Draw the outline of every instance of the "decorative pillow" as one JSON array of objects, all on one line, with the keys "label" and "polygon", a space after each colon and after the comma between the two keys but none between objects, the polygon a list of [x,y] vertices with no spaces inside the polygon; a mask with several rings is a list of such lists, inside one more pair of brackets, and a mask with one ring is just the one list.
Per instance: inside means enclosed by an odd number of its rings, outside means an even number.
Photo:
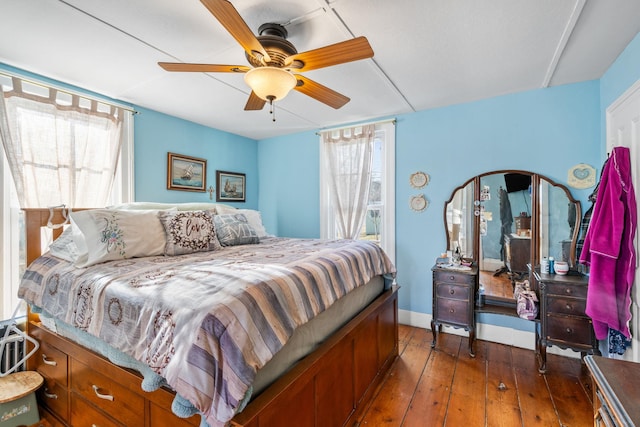
[{"label": "decorative pillow", "polygon": [[74,232],[78,228],[73,226],[67,226],[59,237],[49,246],[49,250],[52,255],[70,262],[75,262],[79,255],[79,251],[74,239]]},{"label": "decorative pillow", "polygon": [[216,234],[211,211],[183,211],[179,212],[163,212],[158,215],[166,233],[166,244],[164,250],[164,254],[170,256],[180,255],[198,252],[219,250],[221,247]]},{"label": "decorative pillow", "polygon": [[247,217],[248,222],[254,229],[256,233],[259,238],[270,237],[265,228],[262,222],[261,215],[260,211],[249,209],[238,209],[224,205],[219,205],[217,209],[218,214],[243,214]]},{"label": "decorative pillow", "polygon": [[142,210],[132,211],[105,209],[93,209],[71,213],[72,226],[77,226],[79,233],[74,234],[74,241],[78,249],[79,255],[75,262],[76,267],[84,267],[106,261],[138,257],[162,255],[165,245],[165,233],[159,219],[157,210]]},{"label": "decorative pillow", "polygon": [[229,214],[215,215],[213,217],[217,235],[219,241],[222,246],[231,246],[249,244],[255,244],[259,243],[259,239],[255,230],[249,223],[245,214]]}]

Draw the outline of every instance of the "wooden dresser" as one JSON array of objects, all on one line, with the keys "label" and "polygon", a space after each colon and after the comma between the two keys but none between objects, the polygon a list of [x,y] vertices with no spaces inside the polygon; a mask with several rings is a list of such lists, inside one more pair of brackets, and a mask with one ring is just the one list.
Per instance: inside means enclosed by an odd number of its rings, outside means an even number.
[{"label": "wooden dresser", "polygon": [[591,374],[593,387],[594,426],[613,426],[617,427],[640,426],[640,387],[640,364],[637,363],[594,356],[586,356],[585,362]]},{"label": "wooden dresser", "polygon": [[441,330],[443,324],[466,330],[469,334],[469,355],[474,358],[473,343],[475,336],[475,309],[474,305],[475,297],[478,287],[478,270],[475,266],[467,270],[463,270],[443,268],[436,265],[432,268],[433,276],[433,316],[431,322],[431,327],[433,335],[432,347],[436,346],[437,335]]},{"label": "wooden dresser", "polygon": [[523,273],[528,271],[527,263],[530,263],[531,255],[531,238],[519,236],[515,234],[509,234],[504,236],[505,260],[506,265],[509,271]]},{"label": "wooden dresser", "polygon": [[41,343],[38,351],[28,362],[28,369],[38,371],[44,378],[44,385],[38,390],[38,401],[41,406],[41,417],[47,420],[53,427],[66,426],[91,426],[110,427],[114,426],[159,427],[187,427],[200,425],[200,416],[196,415],[188,419],[182,419],[163,408],[170,408],[174,395],[167,390],[163,389],[148,393],[141,390],[141,376],[135,372],[110,364],[102,357],[85,349],[70,341],[52,333],[33,322],[29,325],[29,333]]},{"label": "wooden dresser", "polygon": [[572,271],[568,275],[548,274],[541,273],[538,266],[533,273],[534,281],[534,290],[537,286],[539,294],[540,306],[540,321],[536,326],[536,352],[539,358],[539,371],[542,373],[546,372],[546,347],[554,345],[564,349],[571,349],[579,352],[599,355],[598,342],[595,337],[591,319],[585,314],[588,279],[585,275]]}]

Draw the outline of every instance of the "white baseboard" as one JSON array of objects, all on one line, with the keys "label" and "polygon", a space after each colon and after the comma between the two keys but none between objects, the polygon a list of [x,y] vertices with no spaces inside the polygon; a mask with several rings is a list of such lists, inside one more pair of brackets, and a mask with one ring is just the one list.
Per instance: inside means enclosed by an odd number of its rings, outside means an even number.
[{"label": "white baseboard", "polygon": [[[531,350],[535,350],[535,333],[484,323],[476,323],[476,339],[508,345]],[[431,330],[431,314],[420,313],[398,309],[398,315],[399,323],[402,324]],[[547,353],[576,358],[580,357],[580,353],[569,350],[564,350],[553,346],[547,348]],[[468,332],[444,325],[443,332],[461,336],[468,336]]]}]

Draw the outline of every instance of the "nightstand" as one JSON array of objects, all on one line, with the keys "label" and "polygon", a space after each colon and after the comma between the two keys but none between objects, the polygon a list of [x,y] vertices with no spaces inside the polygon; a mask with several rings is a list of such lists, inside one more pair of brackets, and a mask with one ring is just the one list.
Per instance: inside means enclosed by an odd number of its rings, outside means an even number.
[{"label": "nightstand", "polygon": [[431,322],[431,327],[433,335],[432,347],[436,346],[437,335],[441,330],[443,324],[458,328],[462,328],[469,332],[469,353],[471,357],[475,356],[473,350],[473,342],[475,338],[475,309],[474,305],[475,295],[478,288],[478,270],[475,265],[467,269],[448,268],[436,266],[432,267],[433,277],[433,316]]},{"label": "nightstand", "polygon": [[571,270],[568,275],[548,274],[541,273],[538,266],[533,273],[539,291],[540,309],[540,321],[536,326],[536,350],[539,360],[539,371],[542,373],[546,372],[546,347],[555,345],[561,348],[591,354],[600,355],[591,320],[585,313],[588,284],[587,276]]}]

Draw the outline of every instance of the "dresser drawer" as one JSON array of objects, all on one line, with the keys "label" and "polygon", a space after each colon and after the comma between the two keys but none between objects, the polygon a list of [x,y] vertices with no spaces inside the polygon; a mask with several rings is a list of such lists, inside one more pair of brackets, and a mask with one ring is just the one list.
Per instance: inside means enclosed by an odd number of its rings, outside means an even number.
[{"label": "dresser drawer", "polygon": [[436,297],[441,298],[458,299],[456,300],[470,301],[471,288],[468,286],[451,284],[447,283],[436,283]]},{"label": "dresser drawer", "polygon": [[34,357],[34,361],[35,369],[44,377],[53,380],[58,384],[67,387],[68,385],[68,360],[67,355],[46,341],[40,340],[40,346]]},{"label": "dresser drawer", "polygon": [[592,346],[592,323],[588,318],[580,317],[565,317],[561,316],[547,315],[547,340],[563,341],[572,345],[577,345]]},{"label": "dresser drawer", "polygon": [[547,306],[547,312],[552,313],[563,314],[581,316],[585,316],[586,304],[586,300],[581,298],[569,298],[559,297],[553,296],[555,297],[548,297]]},{"label": "dresser drawer", "polygon": [[545,283],[546,287],[546,294],[549,295],[568,296],[580,298],[586,298],[587,294],[587,286],[574,285],[570,284],[556,283]]},{"label": "dresser drawer", "polygon": [[[124,426],[108,416],[102,413],[76,394],[72,392],[71,397],[71,423],[73,427],[122,427]],[[141,423],[139,424],[130,424],[130,426],[145,426]]]},{"label": "dresser drawer", "polygon": [[469,312],[469,302],[467,301],[444,298],[437,298],[436,304],[437,316],[438,320],[443,322],[468,326],[470,325]]},{"label": "dresser drawer", "polygon": [[475,284],[476,276],[474,275],[460,273],[448,271],[434,271],[433,276],[433,283],[452,283],[465,284],[473,286]]},{"label": "dresser drawer", "polygon": [[98,373],[99,367],[93,366],[91,368],[72,358],[71,369],[71,385],[72,391],[76,392],[89,402],[101,409],[110,414],[120,422],[128,426],[143,426],[145,410],[144,398],[133,391],[119,384],[110,378]]},{"label": "dresser drawer", "polygon": [[68,394],[67,389],[60,384],[53,380],[48,378],[45,378],[43,386],[38,389],[37,393],[38,401],[52,412],[63,420],[68,421]]}]

